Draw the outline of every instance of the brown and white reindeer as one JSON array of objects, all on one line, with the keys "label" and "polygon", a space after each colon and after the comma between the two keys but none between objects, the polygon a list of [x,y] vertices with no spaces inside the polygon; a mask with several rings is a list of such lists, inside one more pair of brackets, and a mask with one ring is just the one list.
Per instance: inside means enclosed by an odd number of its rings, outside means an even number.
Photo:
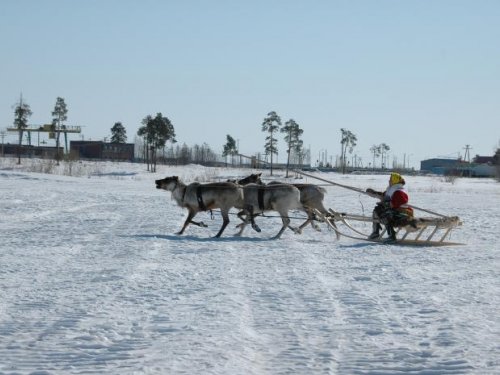
[{"label": "brown and white reindeer", "polygon": [[[320,230],[318,226],[315,222],[316,218],[315,211],[316,210],[326,217],[329,213],[323,204],[326,191],[324,188],[314,184],[302,183],[291,184],[300,190],[300,201],[302,206],[301,209],[307,213],[307,220],[297,228],[299,234],[309,223],[316,230]],[[272,181],[268,185],[281,184],[279,181]],[[335,222],[331,221],[332,225],[336,226]],[[339,238],[338,232],[336,237]]]},{"label": "brown and white reindeer", "polygon": [[229,222],[229,212],[232,207],[242,208],[244,205],[243,194],[243,190],[241,186],[231,182],[219,182],[202,184],[197,182],[186,185],[176,175],[155,181],[157,189],[163,189],[171,192],[173,198],[179,206],[183,207],[188,209],[188,215],[181,229],[177,234],[182,234],[189,224],[203,226],[202,222],[196,222],[192,220],[198,212],[216,209],[220,209],[223,220],[222,226],[215,237],[220,237]]},{"label": "brown and white reindeer", "polygon": [[[316,230],[320,230],[318,225],[314,222],[317,220],[315,210],[319,211],[323,215],[328,217],[329,213],[323,204],[326,191],[324,188],[314,184],[302,183],[291,184],[300,190],[300,201],[302,205],[301,210],[307,214],[307,220],[297,228],[297,232],[301,233],[303,229],[309,224]],[[265,183],[261,180],[261,173],[252,174],[242,179],[232,181],[244,186],[249,183],[256,183],[262,185]],[[253,218],[259,214],[259,213],[251,215],[250,219],[254,228],[258,228]],[[269,185],[284,184],[278,181],[273,181],[268,184]],[[336,226],[334,222],[331,223]]]},{"label": "brown and white reindeer", "polygon": [[240,237],[247,224],[251,223],[255,231],[261,231],[254,220],[255,216],[266,211],[277,211],[280,215],[283,224],[280,230],[273,238],[276,239],[280,238],[286,228],[288,228],[297,233],[297,229],[290,226],[290,219],[288,215],[289,210],[297,209],[301,209],[300,196],[300,191],[294,186],[286,184],[265,185],[261,184],[251,183],[243,186],[244,203],[243,207],[236,207],[243,209],[238,215],[244,223],[239,224],[240,230],[236,235]]}]

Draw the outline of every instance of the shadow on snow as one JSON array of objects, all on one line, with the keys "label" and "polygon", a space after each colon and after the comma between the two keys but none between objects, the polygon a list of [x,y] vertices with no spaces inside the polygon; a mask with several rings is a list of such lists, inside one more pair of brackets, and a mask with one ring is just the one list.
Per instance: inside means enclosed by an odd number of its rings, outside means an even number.
[{"label": "shadow on snow", "polygon": [[140,239],[161,239],[180,242],[259,242],[276,241],[272,238],[243,237],[234,236],[230,237],[222,237],[218,238],[214,237],[200,237],[189,235],[171,235],[149,234],[137,234],[135,235],[124,235],[119,237],[124,237]]}]

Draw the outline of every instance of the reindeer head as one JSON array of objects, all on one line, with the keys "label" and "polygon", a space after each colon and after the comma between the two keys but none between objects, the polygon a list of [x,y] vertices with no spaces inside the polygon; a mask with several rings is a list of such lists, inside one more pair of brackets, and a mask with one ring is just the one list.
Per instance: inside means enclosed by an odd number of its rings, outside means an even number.
[{"label": "reindeer head", "polygon": [[161,189],[170,191],[174,190],[177,185],[179,182],[178,176],[170,176],[172,177],[168,177],[158,180],[155,181],[157,189]]}]

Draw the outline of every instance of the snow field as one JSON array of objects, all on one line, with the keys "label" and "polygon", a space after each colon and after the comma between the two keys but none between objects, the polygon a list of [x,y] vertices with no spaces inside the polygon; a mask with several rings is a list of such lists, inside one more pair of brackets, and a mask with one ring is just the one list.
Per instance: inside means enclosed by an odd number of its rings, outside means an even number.
[{"label": "snow field", "polygon": [[[465,226],[452,234],[452,241],[465,242],[465,246],[438,248],[418,248],[362,243],[347,239],[338,240],[324,224],[320,233],[307,226],[300,236],[286,230],[281,240],[269,240],[282,226],[279,218],[257,218],[262,234],[247,228],[241,238],[233,237],[237,220],[234,216],[220,240],[211,238],[221,225],[220,214],[201,213],[196,217],[209,225],[208,229],[190,226],[184,236],[176,236],[187,213],[175,205],[167,192],[154,189],[154,179],[176,174],[187,182],[249,174],[245,170],[161,167],[158,174],[145,173],[141,164],[102,164],[98,175],[73,177],[0,169],[0,359],[0,374],[77,374],[81,373],[146,374],[499,374],[499,258],[498,235],[500,186],[496,181],[460,179],[451,185],[436,177],[407,177],[407,183],[414,205],[461,217]],[[328,187],[325,206],[347,212],[368,214],[374,204],[374,200],[337,187]],[[326,174],[322,177],[359,188],[384,188],[387,176],[346,176]]]}]

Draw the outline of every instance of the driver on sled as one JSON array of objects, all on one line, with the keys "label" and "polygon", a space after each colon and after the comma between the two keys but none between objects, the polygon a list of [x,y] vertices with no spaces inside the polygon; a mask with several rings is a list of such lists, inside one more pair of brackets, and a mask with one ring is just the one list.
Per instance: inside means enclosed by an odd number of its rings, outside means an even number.
[{"label": "driver on sled", "polygon": [[373,230],[368,239],[377,239],[380,237],[381,223],[385,225],[390,240],[396,241],[396,233],[393,227],[403,226],[409,224],[414,226],[413,215],[413,209],[408,205],[409,197],[407,192],[404,188],[405,182],[404,178],[398,173],[391,173],[389,180],[389,185],[385,192],[378,192],[370,188],[365,191],[372,197],[380,199],[373,211],[373,218],[377,220],[373,225]]}]

